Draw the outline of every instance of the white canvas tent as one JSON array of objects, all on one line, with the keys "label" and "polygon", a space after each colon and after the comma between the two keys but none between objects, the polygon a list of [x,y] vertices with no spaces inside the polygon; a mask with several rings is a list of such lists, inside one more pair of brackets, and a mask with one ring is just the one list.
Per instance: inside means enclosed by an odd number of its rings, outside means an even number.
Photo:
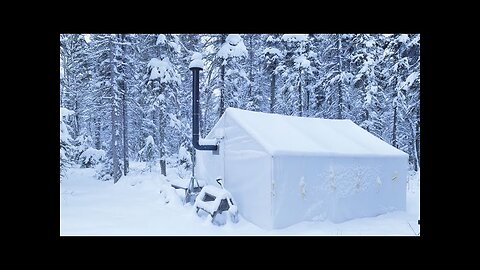
[{"label": "white canvas tent", "polygon": [[287,116],[247,111],[233,108],[228,108],[205,139],[215,139],[219,141],[219,150],[216,154],[211,151],[197,151],[196,178],[216,186],[215,179],[222,178],[226,189],[230,191],[237,203],[239,211],[244,218],[261,227],[269,229],[286,227],[301,221],[316,220],[329,220],[333,222],[341,222],[355,218],[374,216],[394,210],[404,210],[406,206],[406,178],[408,162],[408,155],[383,141],[350,121]]}]

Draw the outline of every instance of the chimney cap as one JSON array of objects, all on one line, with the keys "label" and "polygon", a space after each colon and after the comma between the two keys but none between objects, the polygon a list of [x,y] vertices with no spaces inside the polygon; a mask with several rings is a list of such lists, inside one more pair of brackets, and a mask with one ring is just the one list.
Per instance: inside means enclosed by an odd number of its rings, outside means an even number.
[{"label": "chimney cap", "polygon": [[202,59],[202,54],[197,52],[195,52],[191,57],[191,61],[189,65],[189,69],[191,69],[198,68],[203,70],[204,66],[204,63]]}]

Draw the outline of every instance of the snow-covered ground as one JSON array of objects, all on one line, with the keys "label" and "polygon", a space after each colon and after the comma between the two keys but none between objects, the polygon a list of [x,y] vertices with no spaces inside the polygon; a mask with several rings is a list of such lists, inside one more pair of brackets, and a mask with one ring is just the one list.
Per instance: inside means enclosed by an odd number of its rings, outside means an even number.
[{"label": "snow-covered ground", "polygon": [[[145,167],[144,163],[132,162],[129,175],[120,179],[118,183],[99,181],[94,177],[95,171],[91,169],[72,168],[67,172],[67,176],[60,185],[60,235],[69,235],[334,235],[405,235],[410,236],[421,233],[418,225],[420,202],[420,180],[418,175],[410,175],[407,187],[407,211],[396,211],[375,217],[357,219],[337,224],[329,222],[312,221],[299,223],[283,229],[275,230],[265,230],[249,222],[241,217],[239,222],[235,224],[230,222],[223,226],[217,226],[211,223],[209,219],[197,216],[192,205],[184,205],[178,200],[171,198],[169,203],[165,203],[165,193],[160,193],[166,182],[165,178],[155,169],[151,172],[141,172]],[[167,172],[168,178],[173,180],[178,177],[176,168],[168,168]]]}]

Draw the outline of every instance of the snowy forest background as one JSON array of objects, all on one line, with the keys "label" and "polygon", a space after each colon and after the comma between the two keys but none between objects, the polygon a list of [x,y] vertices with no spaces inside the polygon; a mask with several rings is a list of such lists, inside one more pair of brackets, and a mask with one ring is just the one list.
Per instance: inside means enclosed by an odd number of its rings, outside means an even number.
[{"label": "snowy forest background", "polygon": [[128,173],[129,161],[145,161],[150,166],[160,166],[162,174],[166,175],[166,166],[179,167],[187,172],[191,170],[193,154],[191,143],[192,74],[188,67],[193,52],[201,52],[205,61],[204,71],[200,73],[201,135],[205,137],[227,107],[236,107],[249,110],[299,116],[338,119],[349,119],[380,138],[409,154],[410,169],[419,171],[420,151],[420,34],[240,34],[60,34],[60,181],[67,169],[75,163],[82,167],[96,166],[98,179],[117,181]]}]

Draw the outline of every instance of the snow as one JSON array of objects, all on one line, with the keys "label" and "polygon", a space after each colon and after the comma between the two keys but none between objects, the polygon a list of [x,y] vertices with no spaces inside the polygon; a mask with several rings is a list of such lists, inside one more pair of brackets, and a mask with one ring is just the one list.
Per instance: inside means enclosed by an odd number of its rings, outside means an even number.
[{"label": "snow", "polygon": [[248,56],[248,52],[245,46],[242,38],[237,34],[231,34],[227,36],[226,41],[221,47],[217,53],[217,56],[226,60],[226,59],[234,57],[246,57]]},{"label": "snow", "polygon": [[[67,126],[68,125],[64,122],[65,118],[69,118],[67,117],[74,114],[74,111],[63,107],[60,107],[60,141],[63,142],[68,142],[72,139],[69,133]],[[64,158],[65,158],[65,154],[63,150],[61,148],[60,151],[60,155]]]},{"label": "snow", "polygon": [[406,79],[405,83],[409,86],[411,86],[414,82],[419,76],[419,72],[414,72],[410,74]]},{"label": "snow", "polygon": [[367,40],[365,43],[366,47],[370,47],[368,48],[375,46],[375,41],[373,40]]},{"label": "snow", "polygon": [[149,79],[151,80],[160,79],[161,82],[175,82],[179,83],[180,81],[179,75],[177,74],[167,56],[161,60],[157,58],[152,58],[149,62],[147,67],[151,70]]},{"label": "snow", "polygon": [[308,34],[285,34],[282,36],[282,40],[284,41],[293,42],[297,42],[306,41],[308,37]]},{"label": "snow", "polygon": [[408,35],[406,34],[401,34],[398,38],[397,40],[402,43],[406,43],[409,39]]},{"label": "snow", "polygon": [[153,137],[150,135],[146,138],[145,145],[155,145]]},{"label": "snow", "polygon": [[202,145],[215,145],[217,144],[217,140],[215,139],[211,139],[199,138],[199,144]]},{"label": "snow", "polygon": [[90,162],[94,164],[96,164],[100,161],[104,159],[106,155],[106,152],[103,150],[98,150],[91,147],[90,147],[84,151],[80,156],[80,159],[84,160],[83,163],[87,163]]},{"label": "snow", "polygon": [[263,54],[271,54],[279,56],[282,56],[282,54],[280,50],[276,48],[266,48],[265,50],[264,48]]},{"label": "snow", "polygon": [[[197,199],[194,204],[194,207],[198,207],[203,209],[210,213],[212,213],[217,210],[219,206],[222,199],[225,199],[232,198],[231,194],[227,191],[223,189],[214,186],[208,185],[204,187],[198,195]],[[202,201],[204,200],[200,199],[204,197],[206,193],[207,193],[215,197],[215,201]]]},{"label": "snow", "polygon": [[271,42],[278,41],[272,36],[268,36],[267,40],[265,41],[267,42]]},{"label": "snow", "polygon": [[226,43],[227,41],[230,45],[235,46],[239,44],[242,40],[241,36],[238,34],[229,34],[226,39]]},{"label": "snow", "polygon": [[156,45],[163,44],[166,42],[166,36],[163,34],[159,34],[156,41]]},{"label": "snow", "polygon": [[91,35],[89,34],[83,34],[84,40],[85,38],[86,43],[90,43],[91,41]]},{"label": "snow", "polygon": [[70,115],[74,114],[74,111],[63,107],[60,107],[60,120],[62,120],[66,117],[70,116]]},{"label": "snow", "polygon": [[195,52],[191,57],[191,61],[189,65],[189,68],[198,68],[203,69],[204,67],[204,62],[203,62],[201,53]]},{"label": "snow", "polygon": [[[357,235],[388,235],[411,236],[420,234],[420,227],[417,222],[419,218],[420,198],[420,181],[419,174],[413,174],[409,175],[407,194],[407,211],[396,211],[374,217],[357,219],[337,224],[327,221],[314,220],[301,222],[283,229],[265,230],[249,222],[242,216],[240,206],[240,221],[236,224],[228,223],[224,226],[216,226],[207,219],[198,217],[192,205],[183,205],[178,198],[182,196],[184,190],[174,190],[169,186],[157,167],[150,173],[140,173],[141,169],[145,167],[144,163],[130,162],[131,169],[128,176],[123,176],[116,185],[111,181],[100,181],[94,178],[95,170],[91,168],[84,169],[76,168],[67,171],[67,175],[60,185],[60,235],[64,236],[71,235],[133,235],[137,236],[148,235],[182,236],[187,235],[236,235],[240,236],[253,235],[326,235],[330,236]],[[169,167],[167,171],[168,177],[172,177],[174,169]]]},{"label": "snow", "polygon": [[186,147],[182,146],[180,146],[178,154],[178,159],[181,160],[185,160],[189,161],[191,160],[191,156]]},{"label": "snow", "polygon": [[303,55],[299,55],[301,56],[296,57],[294,61],[295,61],[296,65],[294,66],[299,67],[306,69],[310,66],[310,61],[306,59],[307,58]]},{"label": "snow", "polygon": [[169,44],[169,46],[173,48],[175,52],[180,53],[181,49],[180,45],[176,44],[178,43],[172,42],[167,43]]}]

